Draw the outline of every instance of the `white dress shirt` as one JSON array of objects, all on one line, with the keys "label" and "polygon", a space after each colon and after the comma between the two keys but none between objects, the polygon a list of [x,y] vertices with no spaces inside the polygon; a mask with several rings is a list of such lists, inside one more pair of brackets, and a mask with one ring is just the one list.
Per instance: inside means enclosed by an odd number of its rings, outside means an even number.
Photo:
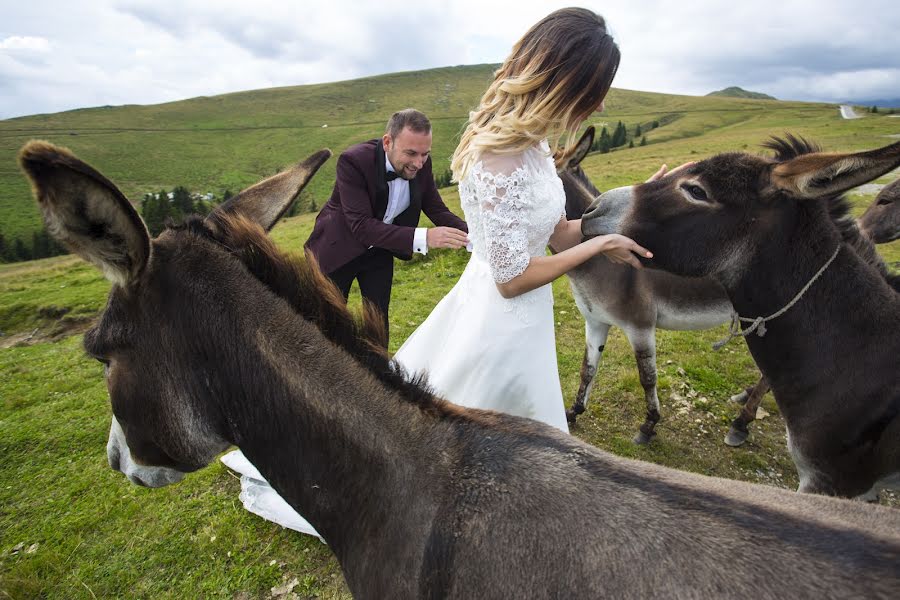
[{"label": "white dress shirt", "polygon": [[[387,205],[383,220],[387,224],[392,224],[394,219],[408,208],[410,204],[410,200],[409,181],[401,177],[397,177],[388,183],[389,192]],[[415,229],[413,244],[413,251],[424,255],[427,254],[427,247],[426,238],[427,232],[425,227],[419,227]],[[396,171],[385,154],[385,165],[388,172]]]}]

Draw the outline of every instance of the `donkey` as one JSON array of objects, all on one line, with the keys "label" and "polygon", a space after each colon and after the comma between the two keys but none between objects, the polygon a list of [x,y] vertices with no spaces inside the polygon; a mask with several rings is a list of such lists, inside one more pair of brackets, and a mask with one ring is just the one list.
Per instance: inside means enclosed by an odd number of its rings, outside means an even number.
[{"label": "donkey", "polygon": [[867,210],[859,219],[859,225],[868,237],[878,244],[891,242],[900,238],[900,178],[899,178],[881,190]]},{"label": "donkey", "polygon": [[321,151],[293,169],[252,186],[203,219],[196,218],[151,240],[137,212],[111,182],[66,151],[42,142],[30,142],[19,155],[50,231],[79,255],[98,266],[113,283],[106,310],[84,341],[86,351],[103,363],[114,417],[108,449],[109,463],[138,485],[162,486],[206,465],[229,446],[238,445],[279,493],[311,522],[335,553],[352,594],[361,598],[649,597],[893,596],[900,583],[900,512],[888,508],[697,475],[610,455],[545,424],[518,417],[458,407],[433,396],[419,379],[409,380],[378,346],[384,335],[379,315],[366,309],[362,321],[351,316],[336,288],[309,262],[285,259],[266,235],[328,153]]},{"label": "donkey", "polygon": [[[586,324],[586,348],[582,364],[580,385],[573,407],[567,411],[568,420],[574,424],[577,415],[584,412],[609,329],[613,324],[623,330],[633,349],[648,408],[647,417],[633,441],[646,444],[655,434],[655,425],[660,418],[656,384],[655,329],[700,330],[728,323],[733,309],[724,288],[714,279],[673,277],[662,271],[636,270],[596,257],[569,273],[573,295]],[[594,128],[590,126],[571,152],[557,161],[559,175],[565,189],[567,219],[578,219],[600,193],[579,166],[593,144]],[[849,217],[846,201],[839,194],[828,197],[832,219],[846,241],[899,290],[900,278],[891,275],[868,237],[860,233],[856,221]],[[749,423],[755,420],[758,406],[770,387],[762,377],[758,383],[731,397],[731,401],[744,405],[725,436],[725,443],[732,446],[742,445],[749,436]],[[786,140],[774,140],[768,146],[782,160],[818,151],[818,147],[804,139],[788,136]],[[880,203],[877,197],[872,207]]]},{"label": "donkey", "polygon": [[[686,277],[713,277],[724,286],[736,312],[731,335],[743,336],[758,367],[769,382],[788,429],[788,446],[799,473],[801,491],[854,497],[900,486],[900,297],[883,276],[843,239],[825,199],[880,176],[900,165],[900,142],[882,149],[852,154],[809,153],[783,161],[733,152],[714,156],[658,181],[604,193],[582,218],[582,229],[585,236],[617,231],[654,251],[655,258],[646,265]],[[625,202],[608,199],[625,196]]]},{"label": "donkey", "polygon": [[[647,407],[646,418],[633,440],[637,444],[647,444],[656,434],[655,426],[661,418],[657,389],[656,349],[655,332],[657,328],[673,330],[696,330],[707,329],[727,323],[733,310],[724,288],[715,280],[708,278],[685,278],[654,270],[638,270],[611,262],[601,257],[594,257],[568,273],[575,302],[585,320],[586,345],[582,363],[580,385],[573,406],[565,412],[571,425],[585,410],[610,328],[615,325],[624,332],[633,350]],[[593,144],[594,128],[589,127],[571,152],[557,161],[557,170],[565,190],[567,219],[578,219],[600,193],[579,166]],[[763,380],[756,385],[733,397],[736,402],[748,403],[746,411],[753,409],[769,389]],[[726,438],[726,444],[739,445],[749,436],[746,427],[742,431],[733,427]]]}]

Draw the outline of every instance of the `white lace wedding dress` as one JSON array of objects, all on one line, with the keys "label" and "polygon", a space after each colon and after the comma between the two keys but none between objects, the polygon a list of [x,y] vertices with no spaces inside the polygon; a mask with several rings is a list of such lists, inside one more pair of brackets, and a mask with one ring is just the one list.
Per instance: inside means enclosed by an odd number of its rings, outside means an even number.
[{"label": "white lace wedding dress", "polygon": [[[395,354],[395,359],[411,374],[423,372],[438,395],[463,406],[494,410],[535,419],[568,432],[556,360],[552,289],[549,284],[511,299],[502,298],[496,286],[522,273],[532,257],[544,256],[551,233],[564,216],[565,196],[546,142],[514,155],[484,154],[458,186],[474,252],[458,282]],[[223,457],[225,464],[242,473],[241,499],[247,509],[281,525],[316,535],[314,529],[284,502],[237,450]]]},{"label": "white lace wedding dress", "polygon": [[515,155],[486,154],[475,164],[458,188],[474,251],[459,281],[397,352],[394,358],[411,373],[424,371],[437,394],[459,405],[499,411],[543,421],[568,432],[558,374],[555,342],[552,289],[549,284],[511,299],[502,298],[495,284],[507,282],[524,271],[532,257],[545,255],[549,238],[564,215],[565,196],[546,142]]}]

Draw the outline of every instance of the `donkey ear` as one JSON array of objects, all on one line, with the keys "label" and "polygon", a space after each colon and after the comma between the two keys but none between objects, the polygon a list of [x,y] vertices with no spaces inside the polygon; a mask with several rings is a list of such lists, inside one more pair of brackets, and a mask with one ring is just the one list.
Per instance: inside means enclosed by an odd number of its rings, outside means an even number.
[{"label": "donkey ear", "polygon": [[795,197],[806,199],[817,198],[841,193],[874,179],[896,168],[900,163],[900,141],[882,148],[865,152],[850,154],[837,154],[817,153],[807,154],[776,165],[772,172],[772,183],[777,187]]},{"label": "donkey ear", "polygon": [[224,203],[214,211],[207,220],[214,224],[219,214],[240,214],[263,227],[266,231],[270,230],[281,218],[316,172],[332,154],[330,150],[323,149],[293,167],[266,179],[244,190]]},{"label": "donkey ear", "polygon": [[593,143],[595,135],[595,127],[592,125],[587,128],[568,156],[564,157],[563,163],[559,166],[561,170],[570,169],[578,166],[589,152]]},{"label": "donkey ear", "polygon": [[101,269],[108,280],[119,285],[126,285],[137,277],[148,263],[150,252],[150,239],[146,227],[135,209],[115,185],[94,169],[78,159],[66,149],[41,141],[31,141],[21,149],[18,161],[32,184],[33,191],[42,213],[48,232],[72,251]]}]

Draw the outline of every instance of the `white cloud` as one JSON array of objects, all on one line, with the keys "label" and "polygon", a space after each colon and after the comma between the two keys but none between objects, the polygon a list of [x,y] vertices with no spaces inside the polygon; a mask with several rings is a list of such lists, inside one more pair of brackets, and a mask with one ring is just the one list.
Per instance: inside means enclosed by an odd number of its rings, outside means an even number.
[{"label": "white cloud", "polygon": [[[514,3],[487,0],[383,1],[377,3],[337,0],[315,3],[267,0],[250,3],[240,0],[101,0],[76,4],[68,0],[45,0],[39,3],[17,3],[5,9],[0,32],[0,118],[86,106],[127,103],[147,104],[256,88],[334,81],[396,71],[501,61],[513,43],[529,26],[555,8],[570,5],[572,0],[520,0]],[[849,98],[898,97],[900,85],[896,56],[900,56],[900,14],[889,0],[760,0],[724,3],[718,0],[670,1],[589,0],[584,5],[605,15],[624,55],[614,86],[673,93],[704,94],[733,84],[782,98],[837,101]]]},{"label": "white cloud", "polygon": [[10,36],[0,41],[0,50],[6,50],[10,51],[21,50],[43,52],[48,52],[50,49],[50,41],[42,37],[20,36]]},{"label": "white cloud", "polygon": [[835,102],[841,102],[850,99],[895,99],[900,97],[900,89],[897,84],[900,80],[900,69],[871,69],[843,72],[789,76],[773,81],[770,87],[783,99],[802,99],[816,97]]}]

